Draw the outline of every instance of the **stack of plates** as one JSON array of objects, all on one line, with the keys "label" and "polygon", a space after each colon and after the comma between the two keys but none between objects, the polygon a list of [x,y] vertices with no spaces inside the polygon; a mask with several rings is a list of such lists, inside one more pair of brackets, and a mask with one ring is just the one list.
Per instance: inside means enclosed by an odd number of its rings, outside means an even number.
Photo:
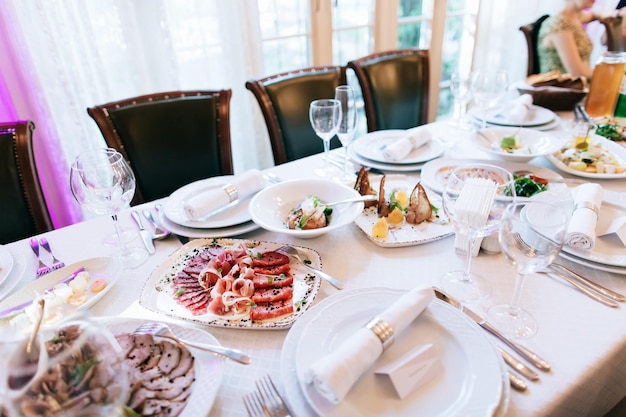
[{"label": "stack of plates", "polygon": [[24,253],[17,251],[12,252],[5,246],[0,246],[0,263],[1,267],[0,272],[0,300],[2,300],[8,296],[16,287],[25,273],[27,268],[32,271],[34,276],[36,265],[35,257],[31,257],[27,259]]},{"label": "stack of plates", "polygon": [[444,148],[442,144],[436,140],[431,140],[426,144],[418,148],[412,150],[402,161],[396,162],[388,161],[383,155],[383,149],[398,140],[410,133],[411,130],[381,130],[366,134],[358,138],[349,148],[349,155],[352,160],[362,165],[387,171],[405,172],[416,171],[420,170],[425,163],[440,156],[443,152]]},{"label": "stack of plates", "polygon": [[187,185],[172,193],[166,202],[160,219],[165,227],[172,232],[179,235],[193,238],[216,237],[231,237],[249,232],[259,227],[251,219],[248,209],[251,197],[234,203],[228,206],[223,210],[202,220],[192,220],[188,218],[183,208],[183,202],[199,193],[215,188],[219,188],[233,181],[234,176],[228,175],[201,180]]},{"label": "stack of plates", "polygon": [[[525,121],[520,126],[544,131],[556,128],[560,123],[560,119],[558,115],[552,111],[543,107],[532,105],[527,116]],[[467,113],[477,122],[481,124],[484,119],[488,126],[512,126],[519,127],[520,123],[509,120],[507,116],[507,107],[505,106],[487,110],[473,109]]]}]

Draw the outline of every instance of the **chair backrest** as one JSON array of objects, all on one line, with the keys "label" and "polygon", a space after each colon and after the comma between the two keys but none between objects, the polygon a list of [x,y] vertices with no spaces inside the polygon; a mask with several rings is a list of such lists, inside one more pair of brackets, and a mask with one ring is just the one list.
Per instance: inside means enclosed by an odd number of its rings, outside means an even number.
[{"label": "chair backrest", "polygon": [[0,216],[4,219],[0,223],[0,244],[8,243],[37,234],[52,230],[53,226],[40,184],[34,155],[33,142],[33,132],[35,127],[33,121],[19,121],[12,123],[0,123]]},{"label": "chair backrest", "polygon": [[[328,66],[326,67],[312,67],[283,73],[259,79],[246,81],[246,88],[252,92],[258,102],[267,126],[275,164],[277,165],[321,152],[323,148],[322,140],[315,134],[309,119],[309,106],[312,101],[318,99],[334,98],[336,86],[347,84],[345,67],[339,66]],[[341,145],[339,141],[334,137],[331,142],[332,149]]]},{"label": "chair backrest", "polygon": [[610,51],[615,51],[622,52],[626,51],[626,43],[622,34],[622,22],[623,18],[620,14],[619,16],[612,16],[599,19],[600,23],[604,25],[605,29],[607,50]]},{"label": "chair backrest", "polygon": [[95,120],[108,146],[117,149],[129,162],[135,174],[137,183],[136,192],[131,204],[133,205],[167,196],[179,188],[194,181],[216,176],[233,174],[230,128],[230,102],[232,90],[226,89],[214,91],[180,91],[151,94],[95,106],[87,109],[88,114]]},{"label": "chair backrest", "polygon": [[411,49],[403,49],[371,54],[349,62],[347,66],[354,71],[362,91],[368,132],[386,129],[406,129],[427,123],[428,119],[429,85],[429,50]]},{"label": "chair backrest", "polygon": [[520,27],[519,30],[523,33],[527,43],[528,58],[527,69],[527,75],[536,74],[540,72],[539,60],[537,47],[538,41],[538,34],[541,26],[545,19],[546,19],[550,16],[546,14],[539,17],[536,21]]}]

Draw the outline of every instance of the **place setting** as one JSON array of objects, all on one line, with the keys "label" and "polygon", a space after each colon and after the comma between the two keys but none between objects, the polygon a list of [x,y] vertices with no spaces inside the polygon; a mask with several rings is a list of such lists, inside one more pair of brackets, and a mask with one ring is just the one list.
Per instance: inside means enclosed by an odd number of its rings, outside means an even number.
[{"label": "place setting", "polygon": [[496,126],[533,128],[531,129],[542,131],[551,130],[559,126],[561,121],[559,116],[551,110],[544,107],[538,106],[533,104],[533,98],[528,94],[521,94],[520,96],[508,102],[496,107],[476,107],[469,110],[468,115],[477,123],[485,123],[485,127]]}]

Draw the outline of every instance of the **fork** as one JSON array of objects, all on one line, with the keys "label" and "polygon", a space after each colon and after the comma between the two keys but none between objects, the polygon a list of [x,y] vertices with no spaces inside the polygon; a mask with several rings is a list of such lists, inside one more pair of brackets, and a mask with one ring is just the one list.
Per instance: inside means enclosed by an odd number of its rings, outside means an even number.
[{"label": "fork", "polygon": [[272,417],[266,410],[262,399],[259,392],[253,391],[243,397],[243,402],[249,417]]},{"label": "fork", "polygon": [[272,417],[289,417],[293,415],[287,406],[269,375],[267,375],[256,381],[257,391],[260,393],[266,414]]},{"label": "fork", "polygon": [[166,230],[159,226],[152,214],[150,210],[144,208],[143,212],[144,216],[151,224],[154,228],[153,239],[161,239],[167,237],[170,233],[170,231]]},{"label": "fork", "polygon": [[340,281],[328,274],[318,269],[311,266],[300,257],[300,253],[298,249],[288,245],[285,245],[277,249],[277,251],[289,255],[295,259],[312,272],[319,277],[325,280],[331,284],[336,288],[340,290],[344,288],[344,284]]},{"label": "fork", "polygon": [[167,338],[174,341],[180,345],[192,347],[212,353],[223,358],[229,359],[242,364],[247,364],[251,363],[251,358],[242,352],[235,349],[228,348],[221,346],[190,342],[182,339],[175,335],[168,325],[158,322],[153,322],[151,323],[145,323],[135,329],[134,334],[152,335]]},{"label": "fork", "polygon": [[60,260],[56,258],[52,251],[49,243],[45,237],[43,237],[39,239],[39,241],[40,245],[51,255],[53,259],[52,264],[50,267],[50,270],[54,270],[62,268],[65,266],[65,263]]},{"label": "fork", "polygon": [[37,257],[38,261],[38,268],[35,274],[39,277],[51,271],[50,267],[45,264],[41,258],[40,253],[39,246],[39,242],[34,238],[30,239],[30,244],[31,248]]}]

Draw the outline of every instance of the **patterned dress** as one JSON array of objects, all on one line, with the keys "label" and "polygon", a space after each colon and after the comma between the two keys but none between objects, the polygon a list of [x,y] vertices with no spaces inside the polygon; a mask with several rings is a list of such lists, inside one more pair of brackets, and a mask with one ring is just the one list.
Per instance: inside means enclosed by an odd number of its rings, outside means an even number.
[{"label": "patterned dress", "polygon": [[541,26],[538,35],[538,43],[537,47],[540,64],[540,72],[544,73],[556,70],[566,73],[567,71],[564,67],[557,50],[553,47],[546,47],[542,42],[547,35],[559,32],[565,30],[572,31],[576,45],[582,60],[589,64],[591,52],[592,54],[593,45],[587,34],[583,28],[575,24],[562,15],[558,14],[550,17],[545,20]]}]

